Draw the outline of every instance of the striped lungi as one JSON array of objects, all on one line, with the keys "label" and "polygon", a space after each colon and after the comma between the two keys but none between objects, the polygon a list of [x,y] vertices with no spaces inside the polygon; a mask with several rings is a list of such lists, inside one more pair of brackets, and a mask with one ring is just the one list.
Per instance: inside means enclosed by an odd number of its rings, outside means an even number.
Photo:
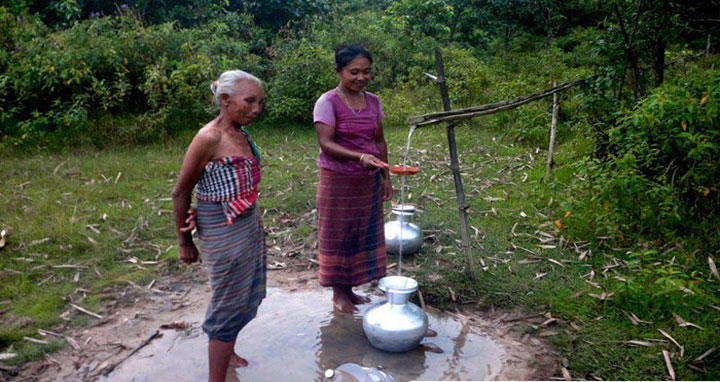
[{"label": "striped lungi", "polygon": [[254,206],[233,219],[233,224],[229,225],[220,203],[199,200],[197,204],[197,225],[200,242],[200,250],[202,258],[208,270],[212,291],[212,295],[202,328],[209,338],[227,342],[234,341],[239,331],[252,319],[256,316],[258,306],[266,295],[266,249],[264,232],[258,209]]},{"label": "striped lungi", "polygon": [[383,191],[380,173],[365,175],[344,174],[320,168],[317,195],[318,229],[319,241],[319,283],[323,286],[356,286],[386,276],[386,251],[384,235],[383,204]]}]

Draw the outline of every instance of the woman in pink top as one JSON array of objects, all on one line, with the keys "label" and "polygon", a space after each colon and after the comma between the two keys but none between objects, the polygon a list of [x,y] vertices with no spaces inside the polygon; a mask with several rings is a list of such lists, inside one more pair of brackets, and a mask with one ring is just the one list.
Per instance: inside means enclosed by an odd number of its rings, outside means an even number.
[{"label": "woman in pink top", "polygon": [[357,295],[352,291],[352,287],[386,276],[386,251],[384,238],[383,201],[391,200],[392,194],[387,162],[387,148],[381,123],[384,116],[377,96],[364,90],[372,76],[372,57],[366,49],[358,45],[350,45],[336,49],[335,55],[336,72],[340,81],[337,87],[325,93],[316,101],[313,118],[320,147],[318,164],[320,168],[317,198],[320,271],[319,280],[321,285],[333,288],[333,305],[340,311],[350,313],[357,309],[355,305],[368,301]]}]

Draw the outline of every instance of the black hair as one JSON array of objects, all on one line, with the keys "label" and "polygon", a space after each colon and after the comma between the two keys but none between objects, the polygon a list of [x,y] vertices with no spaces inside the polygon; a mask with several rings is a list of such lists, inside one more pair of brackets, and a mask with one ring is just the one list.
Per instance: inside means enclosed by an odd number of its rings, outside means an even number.
[{"label": "black hair", "polygon": [[373,62],[371,54],[362,46],[358,44],[353,44],[349,45],[341,45],[335,49],[335,65],[337,70],[340,70],[358,56],[361,56],[368,59],[371,63]]}]

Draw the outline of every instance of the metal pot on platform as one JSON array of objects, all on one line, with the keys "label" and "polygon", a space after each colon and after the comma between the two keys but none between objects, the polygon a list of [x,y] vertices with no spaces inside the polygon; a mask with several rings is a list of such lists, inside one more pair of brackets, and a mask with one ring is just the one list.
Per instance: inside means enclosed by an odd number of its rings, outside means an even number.
[{"label": "metal pot on platform", "polygon": [[394,254],[400,254],[402,242],[402,255],[413,254],[419,250],[423,242],[423,234],[421,229],[410,221],[416,210],[415,206],[408,204],[398,204],[392,208],[392,214],[396,215],[396,220],[387,222],[384,226],[386,249],[387,253]]},{"label": "metal pot on platform", "polygon": [[424,311],[416,305],[408,301],[411,294],[418,290],[418,282],[411,278],[403,276],[387,276],[379,280],[379,288],[386,294],[387,300],[376,304],[368,309],[363,318],[363,330],[371,345],[382,350],[393,352],[405,352],[416,348],[424,337],[428,327],[428,318]]}]

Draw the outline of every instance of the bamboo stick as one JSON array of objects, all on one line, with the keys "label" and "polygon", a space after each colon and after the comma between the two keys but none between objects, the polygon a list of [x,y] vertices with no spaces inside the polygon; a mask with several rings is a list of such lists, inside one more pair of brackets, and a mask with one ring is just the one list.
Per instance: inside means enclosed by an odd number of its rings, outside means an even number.
[{"label": "bamboo stick", "polygon": [[[554,165],[554,147],[556,134],[557,118],[559,106],[559,98],[557,93],[553,93],[553,100],[552,113],[551,124],[550,137],[548,149],[548,159],[546,173],[545,179],[548,180],[551,178]],[[556,87],[556,81],[552,84]]]},{"label": "bamboo stick", "polygon": [[[466,205],[465,198],[457,153],[457,148],[454,130],[455,122],[448,122],[446,127],[448,140],[450,158],[451,162],[450,167],[452,171],[456,190],[458,207],[460,218],[462,242],[462,247],[466,262],[466,273],[471,279],[475,279],[475,275],[472,257],[470,250],[467,217],[467,211],[468,205]],[[445,81],[444,67],[442,59],[442,54],[439,48],[435,48],[435,53],[437,77],[436,81],[439,85],[444,109],[446,112],[451,110],[447,85]]]}]

